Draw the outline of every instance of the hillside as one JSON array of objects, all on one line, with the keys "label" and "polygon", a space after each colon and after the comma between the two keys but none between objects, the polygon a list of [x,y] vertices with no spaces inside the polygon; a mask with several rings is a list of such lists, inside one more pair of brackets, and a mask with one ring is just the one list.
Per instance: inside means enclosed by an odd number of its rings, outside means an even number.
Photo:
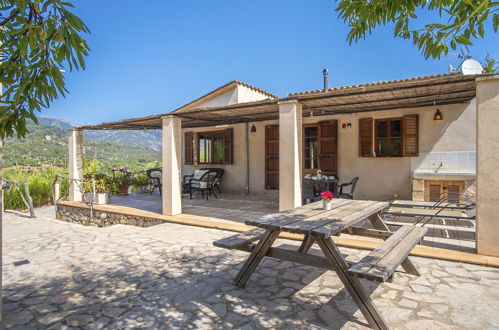
[{"label": "hillside", "polygon": [[[38,125],[29,122],[28,127],[30,132],[24,139],[10,138],[6,139],[4,147],[4,167],[8,167],[16,165],[27,165],[38,166],[46,164],[54,166],[61,166],[65,167],[67,164],[67,133],[66,129],[73,126],[61,128],[63,121],[58,121],[56,125],[54,121],[48,122],[42,119]],[[156,150],[120,143],[92,139],[89,135],[84,141],[84,153],[86,159],[96,158],[106,168],[114,168],[122,166],[128,166],[132,168],[142,168],[148,163],[161,160],[161,153]],[[119,132],[125,134],[128,132]],[[100,138],[104,138],[103,134]]]},{"label": "hillside", "polygon": [[[145,131],[141,130],[115,131],[84,131],[84,139],[91,140],[113,142],[129,145],[142,148],[147,148],[157,150],[161,150],[161,137],[162,139],[161,131],[157,130],[149,130]],[[80,123],[76,123],[56,118],[40,116],[39,121],[40,124],[46,126],[56,126],[64,130],[83,125]]]}]

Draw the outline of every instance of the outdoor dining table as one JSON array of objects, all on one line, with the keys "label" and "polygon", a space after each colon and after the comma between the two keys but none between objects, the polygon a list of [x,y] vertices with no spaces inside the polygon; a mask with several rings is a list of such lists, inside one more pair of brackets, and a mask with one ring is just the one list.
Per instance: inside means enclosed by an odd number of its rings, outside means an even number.
[{"label": "outdoor dining table", "polygon": [[[428,229],[422,227],[404,226],[396,232],[390,232],[380,216],[380,212],[389,206],[388,202],[339,199],[332,199],[332,209],[327,211],[322,208],[322,202],[308,204],[294,209],[245,221],[245,224],[258,227],[247,232],[228,237],[214,242],[215,246],[246,251],[250,254],[233,281],[236,286],[243,287],[265,256],[335,271],[371,327],[377,329],[388,329],[386,322],[361,284],[359,277],[380,282],[388,281],[400,264],[408,274],[420,275],[408,257],[411,250],[422,238]],[[354,265],[345,259],[332,238],[343,232],[371,237],[385,239],[377,248]],[[301,246],[296,250],[272,246],[281,232],[304,234]],[[324,256],[308,253],[314,243],[318,244]],[[375,229],[356,226],[367,218]]]}]

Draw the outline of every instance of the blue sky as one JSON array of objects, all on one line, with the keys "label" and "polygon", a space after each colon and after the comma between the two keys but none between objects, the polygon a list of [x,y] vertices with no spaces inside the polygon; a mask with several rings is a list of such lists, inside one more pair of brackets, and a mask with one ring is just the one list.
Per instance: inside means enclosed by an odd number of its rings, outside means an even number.
[{"label": "blue sky", "polygon": [[[449,65],[459,66],[460,59],[426,60],[410,41],[393,38],[393,26],[379,28],[368,38],[350,46],[346,40],[348,29],[335,12],[336,2],[325,0],[255,0],[251,1],[233,0],[136,1],[122,0],[74,0],[75,11],[85,22],[93,33],[87,38],[92,50],[85,71],[66,73],[67,86],[70,92],[65,99],[56,100],[42,115],[62,118],[81,123],[97,123],[168,112],[232,80],[241,80],[281,96],[294,92],[322,88],[322,68],[329,68],[329,87],[446,73]],[[478,40],[469,50],[475,59],[482,61],[487,53],[499,60],[499,35],[494,33],[490,22],[485,40]]]}]

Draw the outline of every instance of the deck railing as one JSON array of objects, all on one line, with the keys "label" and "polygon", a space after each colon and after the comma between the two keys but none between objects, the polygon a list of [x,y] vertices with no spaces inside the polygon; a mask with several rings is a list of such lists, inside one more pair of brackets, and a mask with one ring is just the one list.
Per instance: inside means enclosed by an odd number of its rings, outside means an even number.
[{"label": "deck railing", "polygon": [[[17,190],[24,204],[28,210],[31,218],[36,218],[33,203],[31,196],[29,192],[29,187],[28,182],[22,181],[10,180],[3,178],[3,180],[8,186],[7,190],[9,191],[7,196],[4,202],[4,205],[9,205],[9,201],[10,201],[13,195],[14,189]],[[18,211],[14,210],[5,209],[4,211],[14,213]],[[3,191],[4,189],[2,189],[2,193]],[[3,188],[3,184],[2,187]]]}]

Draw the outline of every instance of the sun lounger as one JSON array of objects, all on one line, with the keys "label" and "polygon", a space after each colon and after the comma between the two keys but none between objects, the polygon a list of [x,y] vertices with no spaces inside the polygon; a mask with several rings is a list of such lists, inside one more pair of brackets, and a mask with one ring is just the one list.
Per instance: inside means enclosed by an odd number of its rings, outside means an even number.
[{"label": "sun lounger", "polygon": [[395,200],[390,203],[391,205],[397,207],[420,208],[431,209],[440,208],[452,210],[462,210],[471,209],[475,207],[475,203],[470,201],[470,202],[465,201],[456,203],[454,202],[433,202],[423,201],[401,200]]},{"label": "sun lounger", "polygon": [[401,207],[391,206],[382,213],[397,216],[418,217],[441,218],[456,219],[460,219],[475,220],[475,209],[463,210],[447,210],[442,208],[438,209],[421,209],[409,207]]}]

